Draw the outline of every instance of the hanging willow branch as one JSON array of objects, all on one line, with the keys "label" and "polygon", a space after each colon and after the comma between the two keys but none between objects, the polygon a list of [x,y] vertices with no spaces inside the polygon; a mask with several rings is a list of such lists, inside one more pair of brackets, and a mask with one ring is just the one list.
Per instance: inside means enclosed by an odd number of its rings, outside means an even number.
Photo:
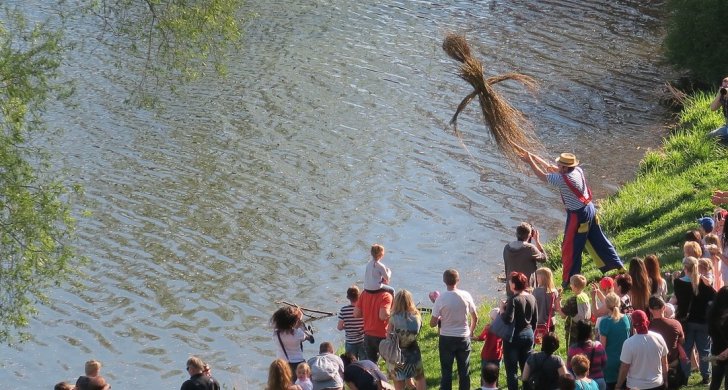
[{"label": "hanging willow branch", "polygon": [[536,89],[537,85],[534,79],[529,76],[517,73],[509,73],[485,79],[483,66],[481,62],[474,58],[464,36],[455,34],[448,34],[443,43],[443,49],[450,57],[462,63],[459,70],[459,76],[473,86],[474,90],[462,100],[450,122],[458,136],[461,136],[457,129],[457,118],[460,113],[476,96],[479,100],[485,123],[488,127],[499,150],[511,161],[517,162],[523,149],[532,150],[541,148],[533,129],[523,113],[513,107],[491,87],[495,84],[507,80],[516,80],[532,91]]}]

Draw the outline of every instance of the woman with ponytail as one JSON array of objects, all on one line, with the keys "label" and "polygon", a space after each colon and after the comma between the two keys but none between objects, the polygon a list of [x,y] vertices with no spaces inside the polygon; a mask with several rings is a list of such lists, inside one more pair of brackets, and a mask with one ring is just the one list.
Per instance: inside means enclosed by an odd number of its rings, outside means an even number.
[{"label": "woman with ponytail", "polygon": [[605,300],[605,304],[609,312],[599,322],[600,343],[604,346],[607,357],[607,362],[604,371],[604,379],[608,390],[613,390],[617,382],[620,366],[620,356],[623,343],[630,335],[631,324],[628,316],[622,314],[620,307],[622,303],[620,297],[614,292],[607,294]]},{"label": "woman with ponytail", "polygon": [[[684,348],[689,357],[694,346],[697,350],[700,357],[699,362],[700,372],[703,379],[703,384],[709,384],[710,364],[706,359],[710,353],[710,341],[706,313],[709,303],[714,299],[715,291],[712,287],[699,282],[700,275],[698,269],[698,259],[691,256],[683,259],[684,276],[673,281],[674,289],[674,297],[676,301],[676,314],[675,318],[681,322],[685,335]],[[682,368],[687,378],[690,374],[690,365],[688,364]]]}]

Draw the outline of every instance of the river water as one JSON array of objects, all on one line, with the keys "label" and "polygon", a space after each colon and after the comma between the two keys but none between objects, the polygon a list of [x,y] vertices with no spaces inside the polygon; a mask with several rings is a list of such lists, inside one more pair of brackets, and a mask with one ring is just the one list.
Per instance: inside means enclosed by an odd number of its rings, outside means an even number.
[{"label": "river water", "polygon": [[[531,176],[506,165],[490,141],[476,105],[461,113],[459,125],[471,157],[446,124],[469,86],[454,75],[458,65],[439,48],[446,32],[464,32],[490,75],[516,70],[537,78],[542,89],[533,96],[516,84],[504,83],[496,88],[531,118],[551,159],[561,151],[574,151],[582,161],[597,196],[604,197],[630,178],[646,148],[658,145],[668,113],[657,101],[662,84],[669,76],[660,53],[664,14],[662,1],[454,1],[443,4],[418,1],[348,2],[344,1],[274,2],[248,1],[246,10],[258,14],[247,22],[243,50],[231,56],[228,78],[207,77],[177,87],[175,94],[158,87],[159,109],[148,110],[125,103],[141,76],[124,50],[95,42],[100,29],[84,18],[69,26],[80,43],[70,54],[63,72],[77,83],[76,107],[51,109],[49,120],[66,131],[49,148],[57,165],[69,171],[69,181],[82,184],[87,191],[80,207],[93,213],[79,220],[79,251],[91,260],[83,269],[82,291],[65,286],[51,292],[53,300],[31,324],[32,340],[19,346],[2,346],[0,381],[10,388],[49,388],[59,380],[73,380],[83,372],[83,362],[93,357],[105,363],[102,372],[116,389],[145,387],[176,388],[186,379],[184,362],[191,353],[210,362],[219,381],[239,389],[261,389],[274,348],[268,321],[280,299],[335,313],[344,303],[345,288],[361,279],[370,244],[380,242],[388,249],[384,262],[393,269],[393,286],[408,289],[427,307],[426,292],[442,288],[442,270],[452,267],[461,270],[462,286],[479,299],[498,294],[495,276],[501,272],[501,252],[520,220],[532,221],[548,240],[560,233],[563,215],[558,196]],[[316,320],[317,340],[344,342],[334,319]],[[315,354],[314,346],[305,345],[306,356]]]}]

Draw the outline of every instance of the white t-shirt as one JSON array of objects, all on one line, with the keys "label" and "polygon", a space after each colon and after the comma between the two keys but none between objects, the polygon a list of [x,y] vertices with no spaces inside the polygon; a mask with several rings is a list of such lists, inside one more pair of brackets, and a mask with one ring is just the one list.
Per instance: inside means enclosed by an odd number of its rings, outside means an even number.
[{"label": "white t-shirt", "polygon": [[[293,334],[286,331],[280,332],[280,342],[275,329],[273,333],[273,341],[277,348],[277,357],[292,363],[296,363],[304,361],[303,352],[302,353],[301,343],[306,337],[302,328],[295,328]],[[285,348],[285,354],[281,346],[281,342]],[[288,358],[285,357],[287,353]]]},{"label": "white t-shirt", "polygon": [[444,291],[435,301],[432,313],[433,317],[441,317],[440,336],[465,337],[470,337],[469,316],[476,313],[476,308],[472,296],[465,290]]},{"label": "white t-shirt", "polygon": [[363,288],[366,290],[377,290],[381,288],[383,278],[387,279],[391,279],[391,270],[379,261],[370,260],[366,265],[365,274],[363,282]]},{"label": "white t-shirt", "polygon": [[295,384],[300,386],[303,390],[313,390],[313,386],[312,382],[309,377],[304,380],[298,379],[295,382]]},{"label": "white t-shirt", "polygon": [[630,388],[647,389],[657,387],[663,384],[662,359],[667,356],[668,350],[665,341],[661,335],[649,330],[647,334],[637,334],[628,338],[623,344],[620,357],[620,361],[626,364],[631,364],[627,374],[626,385]]}]

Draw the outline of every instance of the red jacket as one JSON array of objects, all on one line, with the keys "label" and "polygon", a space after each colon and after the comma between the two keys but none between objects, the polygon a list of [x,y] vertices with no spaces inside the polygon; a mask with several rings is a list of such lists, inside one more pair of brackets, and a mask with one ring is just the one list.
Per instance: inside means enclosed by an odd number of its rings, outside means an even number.
[{"label": "red jacket", "polygon": [[502,339],[493,333],[489,331],[491,325],[486,325],[477,340],[485,341],[485,342],[481,351],[481,360],[502,360],[503,353],[502,352]]}]

